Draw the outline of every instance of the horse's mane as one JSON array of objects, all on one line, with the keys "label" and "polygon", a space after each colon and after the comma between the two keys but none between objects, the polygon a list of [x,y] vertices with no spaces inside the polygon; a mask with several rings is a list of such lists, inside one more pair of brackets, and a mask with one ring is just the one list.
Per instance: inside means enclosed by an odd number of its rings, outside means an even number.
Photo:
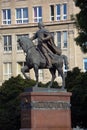
[{"label": "horse's mane", "polygon": [[31,43],[33,45],[35,44],[32,42],[30,38],[24,36],[20,38],[23,43]]}]

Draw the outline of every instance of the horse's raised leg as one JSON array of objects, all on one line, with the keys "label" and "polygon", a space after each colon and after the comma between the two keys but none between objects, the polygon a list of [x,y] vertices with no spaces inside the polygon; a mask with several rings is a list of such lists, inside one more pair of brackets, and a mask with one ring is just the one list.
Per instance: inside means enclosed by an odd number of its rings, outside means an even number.
[{"label": "horse's raised leg", "polygon": [[30,79],[30,77],[28,77],[25,73],[25,72],[29,72],[29,69],[27,65],[25,65],[22,69],[21,67],[21,71],[26,79]]},{"label": "horse's raised leg", "polygon": [[64,75],[62,67],[60,67],[57,69],[59,73],[62,78],[62,88],[60,89],[64,89],[65,87],[65,75]]},{"label": "horse's raised leg", "polygon": [[49,89],[52,85],[56,77],[55,73],[56,71],[56,69],[52,68],[49,69],[52,76],[52,78],[48,86]]},{"label": "horse's raised leg", "polygon": [[36,79],[36,83],[35,87],[38,87],[38,65],[36,64],[34,64],[34,70]]}]

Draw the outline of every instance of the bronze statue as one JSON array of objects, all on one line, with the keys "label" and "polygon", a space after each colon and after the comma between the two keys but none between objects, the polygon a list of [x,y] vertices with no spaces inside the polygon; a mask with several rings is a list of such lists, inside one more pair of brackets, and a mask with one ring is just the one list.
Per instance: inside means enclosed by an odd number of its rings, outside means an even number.
[{"label": "bronze statue", "polygon": [[[31,69],[33,68],[35,73],[36,81],[36,85],[34,86],[38,87],[38,71],[39,69],[43,69],[48,68],[47,59],[44,55],[42,55],[41,51],[39,52],[38,48],[36,48],[31,39],[35,39],[33,38],[37,36],[35,35],[34,37],[30,39],[27,37],[22,37],[17,40],[19,41],[17,41],[22,48],[23,50],[26,54],[26,64],[21,70],[23,74],[25,77],[25,78],[29,79],[29,77],[27,77],[26,72],[27,72]],[[52,85],[52,84],[56,77],[56,75],[55,74],[57,69],[58,73],[62,78],[62,88],[66,87],[65,86],[65,77],[63,71],[63,60],[66,65],[67,57],[64,55],[62,55],[54,54],[51,49],[48,48],[50,47],[45,47],[47,48],[43,47],[46,49],[47,53],[50,58],[51,62],[51,66],[49,68],[50,74],[51,72],[52,78],[50,84],[48,85],[49,89]],[[40,44],[41,43],[41,45],[45,45],[48,43],[44,44],[46,43],[44,42],[45,43],[41,42],[38,45],[40,47],[41,47]],[[40,48],[41,50],[43,49],[41,48]],[[41,40],[40,38],[39,40]]]},{"label": "bronze statue", "polygon": [[51,63],[52,55],[53,57],[55,53],[56,54],[61,55],[61,49],[55,46],[52,34],[47,30],[42,22],[39,22],[38,25],[39,30],[37,31],[31,39],[33,42],[34,39],[38,39],[38,43],[37,47],[45,57],[47,60],[47,67],[50,68],[52,67],[52,61]]}]

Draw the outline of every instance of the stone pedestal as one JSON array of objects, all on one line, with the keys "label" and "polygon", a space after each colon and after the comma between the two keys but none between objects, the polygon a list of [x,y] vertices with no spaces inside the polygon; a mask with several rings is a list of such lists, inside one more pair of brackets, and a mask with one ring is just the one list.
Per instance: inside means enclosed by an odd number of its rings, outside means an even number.
[{"label": "stone pedestal", "polygon": [[25,92],[21,94],[21,129],[19,130],[71,130],[71,121],[70,104],[70,99],[71,93],[66,92],[48,91],[43,91],[38,92],[39,91],[35,92]]}]

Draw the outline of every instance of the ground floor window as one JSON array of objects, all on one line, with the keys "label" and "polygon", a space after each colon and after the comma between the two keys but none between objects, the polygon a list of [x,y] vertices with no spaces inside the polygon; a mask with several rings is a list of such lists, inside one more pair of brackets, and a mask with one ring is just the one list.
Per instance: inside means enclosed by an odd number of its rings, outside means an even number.
[{"label": "ground floor window", "polygon": [[3,80],[8,80],[12,75],[12,63],[3,63]]},{"label": "ground floor window", "polygon": [[39,69],[39,81],[43,81],[44,77],[44,74],[43,69]]}]

